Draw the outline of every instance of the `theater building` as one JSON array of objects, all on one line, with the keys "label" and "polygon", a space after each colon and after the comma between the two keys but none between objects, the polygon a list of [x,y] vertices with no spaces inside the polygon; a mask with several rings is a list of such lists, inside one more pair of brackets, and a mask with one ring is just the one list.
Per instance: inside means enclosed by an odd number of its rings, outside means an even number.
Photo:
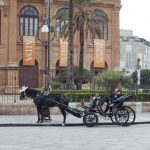
[{"label": "theater building", "polygon": [[[42,33],[39,28],[42,26],[44,18],[47,18],[48,10],[46,4],[43,0],[0,0],[0,77],[0,91],[8,92],[10,87],[18,87],[24,85],[31,87],[43,87],[45,80],[45,63],[46,52],[45,41],[47,41],[47,33]],[[101,22],[100,24],[103,34],[103,38],[105,50],[105,61],[103,67],[98,66],[94,66],[94,44],[93,40],[89,34],[85,39],[84,52],[84,67],[90,70],[95,73],[105,70],[110,70],[119,68],[120,55],[119,53],[120,49],[120,45],[119,40],[120,40],[119,29],[119,16],[121,5],[119,0],[101,0],[100,3],[98,0],[90,5],[91,9],[96,8],[103,10],[107,15],[109,20],[108,23]],[[55,75],[62,69],[66,66],[61,66],[60,62],[62,58],[60,54],[61,48],[61,41],[59,38],[57,33],[51,33],[50,44],[50,74],[51,78],[56,76]],[[58,13],[67,9],[60,5],[61,0],[51,0],[50,15],[51,18]],[[79,51],[80,53],[79,35],[76,33],[74,41],[74,64],[77,65],[79,64]],[[55,20],[51,20],[51,25],[55,24]],[[55,31],[58,32],[59,28]],[[25,60],[29,60],[28,62]]]}]

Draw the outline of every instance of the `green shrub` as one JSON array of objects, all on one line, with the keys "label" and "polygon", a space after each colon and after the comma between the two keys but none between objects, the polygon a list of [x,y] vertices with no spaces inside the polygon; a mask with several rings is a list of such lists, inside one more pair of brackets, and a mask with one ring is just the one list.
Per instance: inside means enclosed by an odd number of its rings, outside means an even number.
[{"label": "green shrub", "polygon": [[138,93],[140,94],[136,95],[136,101],[138,101],[143,102],[141,101],[145,102],[149,102],[148,101],[150,102],[150,93]]},{"label": "green shrub", "polygon": [[60,89],[62,84],[59,82],[52,82],[51,85],[52,89],[57,90],[55,89]]},{"label": "green shrub", "polygon": [[[95,93],[65,93],[66,97],[68,97],[68,99],[72,102],[79,102],[83,100],[83,101],[88,102],[90,101],[90,97],[95,95]],[[101,97],[102,95],[102,97],[106,95],[107,94],[100,94]]]},{"label": "green shrub", "polygon": [[111,91],[112,91],[117,87],[125,87],[130,85],[134,82],[133,81],[131,76],[127,76],[121,71],[105,71],[101,73],[100,73],[96,76],[95,77],[93,81],[99,85],[99,86],[103,86],[110,90]]},{"label": "green shrub", "polygon": [[[91,96],[96,95],[94,94],[99,93],[101,97],[103,97],[109,94],[111,94],[107,92],[109,91],[93,90],[52,90],[52,93],[65,94],[66,96],[70,101],[71,102],[78,102],[82,100],[85,100],[83,101],[87,102],[89,101]],[[142,101],[140,102],[145,101],[150,101],[150,93],[140,93],[137,95],[135,94],[137,93],[135,93],[131,101]],[[123,95],[125,95],[131,92],[127,91],[123,91],[123,93],[122,91]]]}]

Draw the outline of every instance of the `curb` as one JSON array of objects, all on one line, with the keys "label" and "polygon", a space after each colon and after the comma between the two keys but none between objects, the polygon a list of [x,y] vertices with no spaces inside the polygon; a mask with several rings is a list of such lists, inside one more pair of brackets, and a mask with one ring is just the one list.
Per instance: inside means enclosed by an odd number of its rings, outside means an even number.
[{"label": "curb", "polygon": [[[15,123],[3,123],[5,124],[0,124],[0,127],[49,127],[47,126],[60,127],[58,126],[62,127],[62,124],[36,124],[38,123],[34,124],[28,123],[30,124],[26,123],[19,123],[21,124]],[[68,126],[72,127],[71,126],[73,127],[74,126],[86,126],[82,123],[69,123],[71,124],[66,124],[65,127],[70,127]],[[135,122],[131,125],[147,124],[150,124],[150,121],[145,121],[141,122]],[[98,126],[103,125],[117,125],[113,123],[99,123],[96,125],[100,125]]]}]

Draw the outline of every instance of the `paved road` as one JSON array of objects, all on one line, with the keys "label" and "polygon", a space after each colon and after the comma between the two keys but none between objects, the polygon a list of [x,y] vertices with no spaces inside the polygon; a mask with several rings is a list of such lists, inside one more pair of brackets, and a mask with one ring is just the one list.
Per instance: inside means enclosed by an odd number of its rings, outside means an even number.
[{"label": "paved road", "polygon": [[93,128],[88,128],[84,126],[76,127],[51,127],[53,126],[47,127],[0,127],[0,150],[150,150],[150,141],[149,143],[150,135],[150,125],[133,125],[128,127],[114,126],[97,126]]},{"label": "paved road", "polygon": [[[37,116],[35,115],[0,115],[0,125],[5,123],[7,124],[11,123],[11,124],[15,123],[22,124],[32,124],[36,123],[37,119]],[[136,113],[136,118],[135,122],[139,122],[148,121],[150,122],[150,113]],[[82,118],[77,118],[71,115],[67,115],[66,120],[67,123],[83,123]],[[55,124],[61,124],[63,120],[63,119],[62,115],[52,115],[52,121],[53,119],[52,123]],[[110,120],[102,118],[99,118],[99,122],[111,122]]]},{"label": "paved road", "polygon": [[[65,127],[59,126],[42,126],[36,127],[38,126],[28,127],[0,127],[0,150],[150,150],[150,141],[149,143],[150,135],[150,124],[138,124],[127,127],[123,127],[115,125],[102,125],[96,126],[92,128],[88,128],[84,126],[69,126]],[[36,116],[0,116],[0,124],[7,123],[34,123],[36,119]],[[150,113],[141,113],[137,115],[136,121],[149,121]],[[75,118],[70,115],[67,117],[68,123],[81,123],[82,119]],[[52,116],[53,120],[53,123],[62,123],[62,116]]]}]

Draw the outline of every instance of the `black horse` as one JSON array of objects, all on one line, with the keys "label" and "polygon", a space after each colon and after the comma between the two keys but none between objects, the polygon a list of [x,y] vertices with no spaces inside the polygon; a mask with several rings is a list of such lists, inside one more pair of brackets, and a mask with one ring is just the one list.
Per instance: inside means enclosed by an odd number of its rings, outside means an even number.
[{"label": "black horse", "polygon": [[65,125],[66,119],[66,114],[65,107],[67,107],[69,103],[68,99],[62,94],[51,94],[53,93],[45,94],[43,93],[38,90],[26,87],[22,87],[21,91],[20,89],[21,96],[20,94],[20,99],[23,100],[28,98],[32,98],[35,105],[37,109],[38,118],[38,122],[37,120],[38,124],[39,122],[43,122],[43,114],[42,107],[46,106],[47,107],[52,107],[57,106],[60,110],[63,116],[63,125]]}]

